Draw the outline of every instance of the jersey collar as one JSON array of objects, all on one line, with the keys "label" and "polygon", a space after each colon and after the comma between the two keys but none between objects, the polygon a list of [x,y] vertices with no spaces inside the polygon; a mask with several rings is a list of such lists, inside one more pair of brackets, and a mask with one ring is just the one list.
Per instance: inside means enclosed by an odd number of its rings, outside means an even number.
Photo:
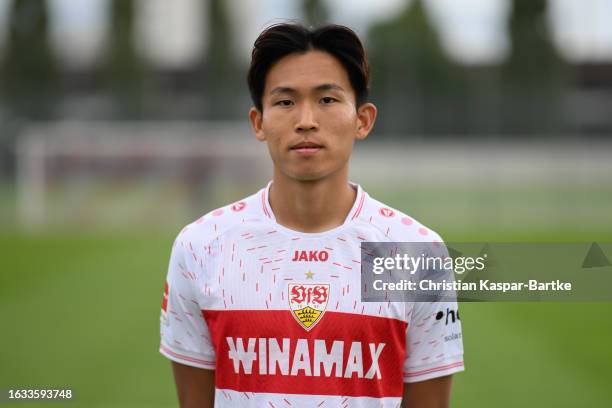
[{"label": "jersey collar", "polygon": [[329,231],[325,231],[320,233],[304,233],[291,230],[277,223],[276,219],[269,203],[269,192],[273,181],[270,181],[265,188],[260,191],[260,200],[261,206],[264,216],[279,227],[295,234],[313,236],[329,233],[331,231],[335,231],[342,228],[359,217],[363,209],[366,198],[366,194],[360,185],[352,182],[348,182],[357,192],[355,201],[352,207],[344,221],[343,224]]}]

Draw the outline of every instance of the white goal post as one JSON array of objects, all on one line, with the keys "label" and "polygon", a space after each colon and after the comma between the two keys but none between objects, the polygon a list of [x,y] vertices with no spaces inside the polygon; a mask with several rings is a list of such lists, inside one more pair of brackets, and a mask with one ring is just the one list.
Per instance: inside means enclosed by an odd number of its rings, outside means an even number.
[{"label": "white goal post", "polygon": [[[116,227],[161,226],[176,228],[213,209],[255,192],[272,177],[272,164],[265,144],[257,142],[246,122],[67,122],[33,123],[18,137],[16,181],[18,224],[26,228],[75,226]],[[502,228],[508,230],[530,228],[558,228],[568,223],[573,228],[609,228],[612,224],[610,201],[612,194],[612,144],[606,140],[585,142],[579,138],[532,141],[528,139],[514,140],[489,139],[469,141],[454,139],[424,141],[407,137],[380,138],[376,132],[364,142],[357,143],[351,161],[350,179],[359,183],[374,196],[420,219],[432,219],[445,228]]]},{"label": "white goal post", "polygon": [[228,185],[249,190],[249,186],[259,186],[269,178],[269,161],[264,145],[257,142],[248,127],[241,123],[225,122],[67,122],[33,123],[18,139],[16,149],[16,181],[18,224],[27,228],[50,226],[60,227],[74,224],[101,225],[145,222],[155,219],[162,223],[181,222],[232,195],[226,189]]}]

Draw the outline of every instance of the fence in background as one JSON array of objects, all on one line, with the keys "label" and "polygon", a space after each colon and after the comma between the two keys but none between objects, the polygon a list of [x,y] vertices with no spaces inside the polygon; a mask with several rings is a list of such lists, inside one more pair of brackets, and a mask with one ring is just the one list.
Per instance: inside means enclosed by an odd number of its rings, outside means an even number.
[{"label": "fence in background", "polygon": [[[17,149],[16,206],[18,225],[27,228],[74,226],[100,227],[173,226],[186,222],[218,206],[254,192],[271,177],[271,165],[265,145],[257,142],[246,124],[230,122],[61,122],[32,124],[19,138]],[[606,141],[585,143],[553,141],[532,143],[523,139],[516,142],[377,142],[374,133],[367,141],[356,144],[351,166],[351,177],[374,195],[434,226],[517,228],[524,226],[558,227],[562,223],[587,227],[612,227],[612,182],[612,144]]]}]

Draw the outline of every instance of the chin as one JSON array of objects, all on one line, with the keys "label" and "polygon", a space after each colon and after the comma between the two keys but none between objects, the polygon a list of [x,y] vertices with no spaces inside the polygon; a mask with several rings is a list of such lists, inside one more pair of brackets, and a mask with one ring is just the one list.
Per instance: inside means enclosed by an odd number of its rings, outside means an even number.
[{"label": "chin", "polygon": [[283,172],[287,178],[297,181],[316,181],[322,179],[326,177],[327,173],[319,170],[305,170],[303,169],[299,171],[291,171]]},{"label": "chin", "polygon": [[308,171],[294,172],[288,176],[295,181],[310,182],[322,180],[330,176],[334,172],[325,171],[321,170],[313,171]]},{"label": "chin", "polygon": [[331,168],[314,168],[315,166],[310,167],[312,168],[304,168],[307,166],[302,166],[301,168],[285,169],[288,171],[283,171],[283,174],[288,178],[292,180],[304,182],[312,182],[322,180],[327,178],[335,174],[339,169]]},{"label": "chin", "polygon": [[308,182],[317,181],[322,179],[326,177],[318,174],[306,173],[303,174],[293,175],[291,178],[297,181]]}]

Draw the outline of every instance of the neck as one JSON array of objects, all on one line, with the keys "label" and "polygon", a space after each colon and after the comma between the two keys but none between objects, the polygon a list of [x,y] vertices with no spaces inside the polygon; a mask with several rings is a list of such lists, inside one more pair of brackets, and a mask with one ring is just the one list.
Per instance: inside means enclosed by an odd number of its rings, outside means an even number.
[{"label": "neck", "polygon": [[356,191],[348,184],[348,172],[316,181],[300,181],[288,178],[275,172],[269,195],[269,200],[277,222],[286,227],[297,231],[310,233],[326,231],[342,225],[351,209],[356,198]]}]

